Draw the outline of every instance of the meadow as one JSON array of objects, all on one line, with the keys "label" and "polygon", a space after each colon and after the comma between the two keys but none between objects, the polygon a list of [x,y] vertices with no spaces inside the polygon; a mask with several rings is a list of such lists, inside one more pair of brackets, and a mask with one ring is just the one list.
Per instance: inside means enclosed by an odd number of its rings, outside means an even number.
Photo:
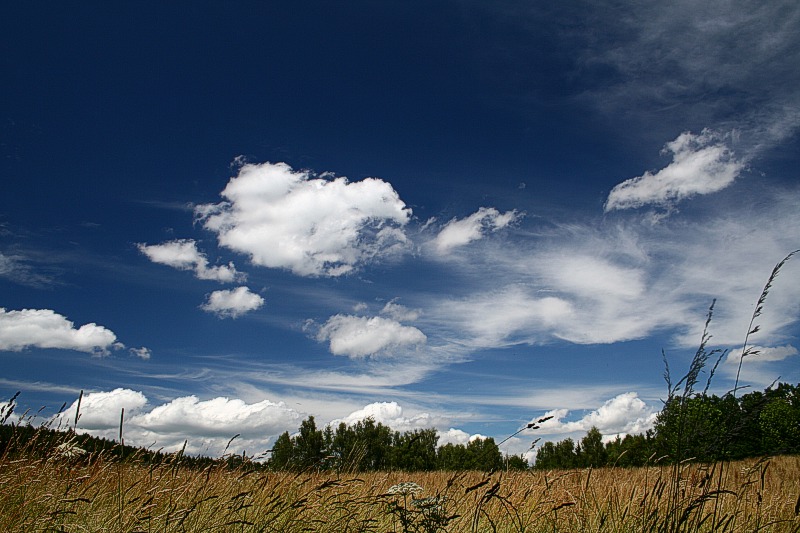
[{"label": "meadow", "polygon": [[206,466],[189,465],[179,452],[153,464],[132,456],[122,461],[112,453],[81,453],[72,447],[69,433],[63,433],[64,439],[44,452],[35,439],[20,449],[7,448],[0,460],[0,530],[11,532],[56,531],[175,532],[226,531],[237,532],[528,532],[607,531],[612,532],[733,531],[800,532],[800,456],[782,456],[725,463],[656,465],[638,468],[613,467],[547,471],[445,472],[381,472],[355,473],[274,471],[246,462],[217,461]]}]

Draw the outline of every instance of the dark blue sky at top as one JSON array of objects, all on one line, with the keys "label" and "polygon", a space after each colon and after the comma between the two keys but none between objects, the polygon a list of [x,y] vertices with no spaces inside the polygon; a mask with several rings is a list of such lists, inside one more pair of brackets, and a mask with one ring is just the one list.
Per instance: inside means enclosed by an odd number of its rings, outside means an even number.
[{"label": "dark blue sky at top", "polygon": [[[72,401],[76,390],[107,392],[119,387],[146,393],[151,407],[193,394],[202,401],[221,396],[286,402],[302,416],[341,418],[371,402],[398,401],[409,413],[432,412],[438,426],[503,437],[538,413],[565,407],[586,414],[618,394],[635,391],[654,409],[661,390],[661,347],[681,364],[692,353],[675,337],[698,325],[716,292],[733,291],[732,302],[754,301],[772,265],[797,246],[798,95],[796,70],[798,9],[789,2],[769,2],[755,9],[752,19],[710,6],[673,9],[652,3],[424,2],[379,2],[168,2],[9,3],[0,10],[0,181],[0,254],[11,259],[0,277],[0,306],[7,310],[50,309],[79,325],[95,322],[113,331],[127,347],[148,347],[152,358],[143,361],[117,350],[107,357],[33,346],[2,352],[5,370],[0,392],[9,396],[21,388],[28,406]],[[375,262],[346,277],[306,277],[249,263],[247,256],[226,250],[194,217],[192,206],[217,202],[229,179],[238,173],[237,158],[255,164],[271,162],[357,180],[375,176],[389,183],[414,214],[407,231],[419,244],[433,237],[425,222],[434,217],[438,228],[487,206],[524,215],[508,228],[488,235],[454,267],[419,248],[403,258]],[[452,338],[461,321],[435,306],[437,300],[475,304],[483,292],[502,295],[504,286],[534,287],[538,294],[559,294],[558,276],[541,265],[524,274],[526,256],[537,266],[554,257],[602,256],[624,272],[641,269],[645,287],[664,287],[653,296],[671,294],[669,272],[710,260],[678,253],[696,225],[715,239],[709,250],[725,250],[725,240],[757,231],[720,222],[737,210],[756,221],[782,221],[785,230],[768,234],[750,271],[742,266],[717,286],[686,289],[697,320],[695,325],[671,323],[603,341],[574,342],[558,333],[524,339],[516,329],[492,345]],[[375,391],[319,389],[296,380],[303,370],[374,376],[383,373],[381,359],[335,356],[308,331],[336,314],[350,313],[366,301],[369,316],[394,299],[423,313],[418,324],[432,346],[454,357]],[[672,157],[661,149],[685,131],[698,135],[705,128],[714,129],[745,163],[733,186],[670,203],[651,218],[647,208],[603,212],[610,191],[621,182],[668,166]],[[231,321],[197,309],[206,294],[223,286],[148,260],[136,246],[192,238],[213,265],[234,261],[252,290],[265,296],[264,307]],[[785,304],[791,316],[774,346],[796,345],[797,307]],[[614,247],[634,242],[644,250],[641,262],[614,256]],[[560,386],[573,392],[520,399],[526,389],[553,390]],[[701,274],[675,279],[675,293],[700,281]],[[659,305],[643,296],[635,302],[643,314]],[[785,377],[797,355],[776,359]],[[346,412],[320,411],[319,405],[336,400]],[[787,275],[788,295],[796,294],[795,270]],[[708,20],[696,33],[686,21]],[[471,394],[481,399],[468,406],[458,403]],[[231,379],[234,370],[259,379]],[[763,32],[775,20],[774,40]],[[505,392],[517,403],[501,406]],[[592,290],[591,283],[562,290]],[[727,33],[722,22],[741,25]]]}]

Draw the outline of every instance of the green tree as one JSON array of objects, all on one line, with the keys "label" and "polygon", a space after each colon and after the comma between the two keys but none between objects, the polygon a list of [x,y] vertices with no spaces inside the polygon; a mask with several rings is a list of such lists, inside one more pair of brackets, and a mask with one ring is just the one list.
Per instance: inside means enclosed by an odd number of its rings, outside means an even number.
[{"label": "green tree", "polygon": [[283,470],[295,467],[294,466],[294,446],[288,432],[284,432],[277,439],[273,446],[271,456],[268,463],[274,470]]},{"label": "green tree", "polygon": [[437,466],[437,456],[436,445],[439,438],[435,429],[420,429],[403,433],[395,433],[392,445],[392,455],[391,466],[395,469],[413,471],[426,471],[435,470]]},{"label": "green tree", "polygon": [[577,466],[578,455],[574,441],[570,437],[557,443],[545,442],[540,448],[537,453],[534,468],[539,469],[569,469]]},{"label": "green tree", "polygon": [[392,432],[388,427],[376,422],[371,417],[349,426],[341,422],[331,438],[331,444],[327,450],[333,464],[338,469],[345,471],[365,471],[387,469],[390,465],[390,461],[392,450]]},{"label": "green tree", "polygon": [[581,441],[581,453],[578,461],[581,466],[598,468],[606,465],[608,457],[605,447],[602,441],[602,435],[597,427],[592,427]]},{"label": "green tree", "polygon": [[728,414],[736,404],[715,396],[698,395],[690,398],[676,397],[668,401],[657,417],[655,425],[656,437],[656,449],[659,455],[667,457],[671,461],[679,462],[688,459],[700,461],[712,461],[730,458],[729,444],[733,434],[728,426],[736,417]]},{"label": "green tree", "polygon": [[626,467],[634,467],[643,466],[647,464],[652,454],[652,431],[645,434],[627,435],[621,439],[618,437],[613,441],[606,443],[607,464],[615,466]]},{"label": "green tree", "polygon": [[526,459],[521,455],[513,455],[505,457],[505,468],[508,470],[526,470],[530,468],[530,467]]},{"label": "green tree", "polygon": [[299,429],[299,434],[293,440],[295,457],[294,466],[301,469],[320,467],[325,456],[324,449],[324,440],[322,432],[316,428],[314,416],[310,416],[302,422]]},{"label": "green tree", "polygon": [[462,444],[449,443],[439,447],[437,454],[437,469],[448,471],[462,471],[469,469],[469,456],[466,447]]},{"label": "green tree", "polygon": [[495,470],[499,470],[503,468],[503,458],[498,446],[492,437],[487,438],[475,438],[468,443],[466,447],[469,469],[474,470],[483,470],[488,471]]},{"label": "green tree", "polygon": [[774,389],[767,392],[768,401],[760,413],[759,421],[762,437],[762,453],[800,453],[800,385],[796,386],[781,383]]}]

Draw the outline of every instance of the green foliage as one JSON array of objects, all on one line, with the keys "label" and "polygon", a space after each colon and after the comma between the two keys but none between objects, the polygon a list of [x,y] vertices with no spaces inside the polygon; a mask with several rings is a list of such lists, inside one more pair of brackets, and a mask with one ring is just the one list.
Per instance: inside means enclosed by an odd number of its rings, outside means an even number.
[{"label": "green foliage", "polygon": [[271,469],[282,470],[330,469],[347,472],[387,470],[423,471],[444,470],[500,470],[504,468],[523,469],[529,467],[522,457],[514,456],[505,461],[493,438],[475,439],[466,445],[447,444],[437,450],[438,435],[435,429],[419,429],[402,433],[394,431],[369,417],[350,426],[341,422],[335,430],[331,426],[318,430],[312,416],[301,423],[298,434],[292,438],[287,431],[279,436],[274,444],[268,464]]},{"label": "green foliage", "polygon": [[288,432],[285,432],[280,435],[273,446],[272,453],[270,460],[270,464],[273,468],[281,470],[295,467],[294,454],[294,446]]},{"label": "green foliage", "polygon": [[722,396],[699,394],[687,398],[675,397],[667,401],[657,417],[654,429],[644,434],[619,437],[604,444],[598,428],[592,428],[578,445],[568,438],[557,443],[546,442],[539,448],[534,469],[560,469],[608,466],[635,467],[654,462],[677,463],[684,461],[710,462],[741,459],[779,454],[800,454],[800,385],[781,383],[762,392],[756,391],[737,398],[730,394]]},{"label": "green foliage", "polygon": [[793,386],[781,383],[775,390],[769,391],[770,400],[759,413],[758,425],[761,430],[761,443],[763,449],[770,450],[774,453],[800,453],[800,386]]},{"label": "green foliage", "polygon": [[394,433],[391,457],[391,464],[394,469],[413,471],[431,471],[437,469],[437,461],[436,446],[439,438],[435,429],[420,429],[401,434],[398,432]]},{"label": "green foliage", "polygon": [[294,458],[294,463],[297,468],[302,469],[314,468],[320,466],[325,455],[323,435],[321,431],[317,430],[314,417],[310,416],[300,424],[299,433],[293,440]]},{"label": "green foliage", "polygon": [[439,470],[453,471],[476,470],[484,471],[501,470],[507,466],[498,447],[493,438],[475,438],[466,445],[450,443],[439,448],[437,456],[437,466]]},{"label": "green foliage", "polygon": [[505,469],[510,470],[514,470],[521,471],[529,469],[529,465],[526,459],[521,455],[512,455],[505,458]]},{"label": "green foliage", "polygon": [[570,437],[557,443],[549,442],[545,442],[538,451],[535,464],[535,468],[539,469],[572,468],[577,466],[578,456],[574,441]]},{"label": "green foliage", "polygon": [[580,465],[586,467],[598,467],[605,466],[607,462],[608,454],[602,441],[602,435],[596,427],[592,427],[587,434],[581,441],[579,461]]}]

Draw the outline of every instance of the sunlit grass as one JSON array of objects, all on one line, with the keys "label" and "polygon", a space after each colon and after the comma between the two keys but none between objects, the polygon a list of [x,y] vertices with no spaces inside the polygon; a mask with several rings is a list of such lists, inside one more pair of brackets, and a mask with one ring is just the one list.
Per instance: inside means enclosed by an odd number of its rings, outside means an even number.
[{"label": "sunlit grass", "polygon": [[[0,531],[131,531],[152,532],[204,531],[325,532],[366,531],[534,532],[571,531],[744,531],[800,532],[800,456],[787,456],[730,463],[669,465],[630,469],[616,468],[483,473],[477,472],[380,472],[340,475],[329,472],[277,472],[245,466],[231,468],[222,461],[202,469],[186,466],[180,453],[159,464],[144,464],[133,457],[123,462],[104,454],[71,455],[55,449],[59,443],[37,443],[35,438],[19,450],[8,448],[0,460]],[[423,489],[407,495],[390,488],[404,482],[414,482]],[[423,498],[435,498],[438,514],[432,519],[425,505]],[[667,496],[677,488],[678,500]]]}]

